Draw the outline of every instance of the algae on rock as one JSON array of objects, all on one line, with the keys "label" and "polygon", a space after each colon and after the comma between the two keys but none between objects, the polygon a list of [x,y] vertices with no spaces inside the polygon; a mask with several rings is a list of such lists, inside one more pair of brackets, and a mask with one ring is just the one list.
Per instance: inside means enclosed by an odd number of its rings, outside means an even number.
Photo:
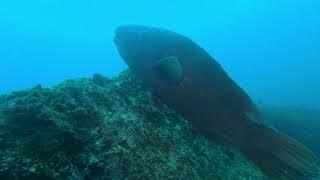
[{"label": "algae on rock", "polygon": [[50,89],[39,86],[29,90],[15,92],[9,95],[0,95],[0,179],[55,179],[59,178],[66,179],[125,179],[187,179],[265,179],[266,177],[254,164],[249,161],[237,150],[210,142],[196,131],[187,120],[177,113],[169,109],[160,110],[150,106],[147,90],[141,85],[132,72],[126,71],[115,78],[109,79],[97,74],[91,79],[75,79],[65,81]]}]

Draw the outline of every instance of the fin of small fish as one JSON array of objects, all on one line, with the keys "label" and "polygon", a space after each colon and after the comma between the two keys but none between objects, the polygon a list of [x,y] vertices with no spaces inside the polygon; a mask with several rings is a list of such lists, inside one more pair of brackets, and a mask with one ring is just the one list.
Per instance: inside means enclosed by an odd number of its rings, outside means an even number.
[{"label": "fin of small fish", "polygon": [[154,67],[154,69],[156,73],[159,78],[165,81],[170,85],[179,85],[183,80],[184,79],[183,74],[183,69],[181,64],[179,60],[174,56],[169,56],[158,61],[158,62]]}]

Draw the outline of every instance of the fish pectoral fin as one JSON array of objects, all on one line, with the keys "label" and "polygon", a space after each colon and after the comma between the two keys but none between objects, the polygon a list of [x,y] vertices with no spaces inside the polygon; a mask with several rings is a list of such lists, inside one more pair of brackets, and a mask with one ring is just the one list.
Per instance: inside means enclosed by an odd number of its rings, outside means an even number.
[{"label": "fish pectoral fin", "polygon": [[179,85],[183,80],[184,79],[183,74],[183,68],[179,60],[174,56],[169,56],[159,60],[153,68],[158,78],[165,81],[170,85]]},{"label": "fish pectoral fin", "polygon": [[162,110],[166,108],[167,108],[165,104],[163,103],[159,97],[160,96],[155,95],[155,93],[152,93],[150,90],[148,93],[149,101],[150,105],[155,108]]}]

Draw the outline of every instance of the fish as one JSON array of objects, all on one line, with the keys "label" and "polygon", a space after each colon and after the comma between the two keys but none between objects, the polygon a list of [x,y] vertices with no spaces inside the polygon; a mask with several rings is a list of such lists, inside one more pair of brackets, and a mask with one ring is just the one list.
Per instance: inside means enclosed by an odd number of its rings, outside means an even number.
[{"label": "fish", "polygon": [[310,165],[314,163],[317,159],[313,152],[306,147],[301,143],[277,130],[263,120],[258,109],[253,101],[245,91],[228,75],[219,62],[215,59],[199,45],[188,37],[163,28],[138,25],[125,25],[119,27],[115,30],[114,41],[120,56],[128,66],[151,92],[152,99],[156,99],[167,107],[172,109],[181,114],[201,133],[209,139],[214,141],[225,142],[238,148],[252,161],[258,165],[266,174],[279,179],[291,179],[304,176],[309,171]]},{"label": "fish", "polygon": [[154,72],[158,75],[158,78],[162,78],[164,82],[167,82],[170,86],[170,84],[175,85],[180,83],[183,77],[183,70],[180,62],[176,57],[172,56],[161,59],[153,68]]}]

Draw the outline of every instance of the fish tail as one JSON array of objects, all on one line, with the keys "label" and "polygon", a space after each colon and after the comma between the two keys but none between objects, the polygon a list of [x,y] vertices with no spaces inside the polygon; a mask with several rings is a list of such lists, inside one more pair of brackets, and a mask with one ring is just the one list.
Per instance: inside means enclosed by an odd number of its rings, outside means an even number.
[{"label": "fish tail", "polygon": [[316,157],[313,152],[306,147],[302,144],[286,135],[277,131],[274,129],[267,126],[259,125],[253,123],[251,124],[247,124],[246,133],[244,140],[242,137],[241,142],[245,154],[253,161],[267,174],[273,177],[277,177],[279,179],[294,179],[306,176],[310,169],[312,164],[316,164]]}]

